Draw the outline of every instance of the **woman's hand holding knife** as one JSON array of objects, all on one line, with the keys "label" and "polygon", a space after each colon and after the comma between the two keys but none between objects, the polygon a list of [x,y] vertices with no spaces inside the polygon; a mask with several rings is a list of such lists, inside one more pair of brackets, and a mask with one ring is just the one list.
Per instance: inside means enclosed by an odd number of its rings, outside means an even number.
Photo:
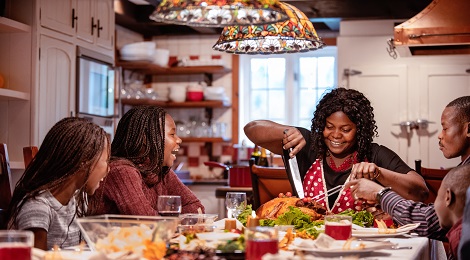
[{"label": "woman's hand holding knife", "polygon": [[284,135],[282,142],[283,144],[283,149],[288,150],[292,147],[292,149],[289,154],[290,158],[293,158],[306,144],[306,142],[300,131],[297,128],[293,127],[289,127],[283,131]]}]

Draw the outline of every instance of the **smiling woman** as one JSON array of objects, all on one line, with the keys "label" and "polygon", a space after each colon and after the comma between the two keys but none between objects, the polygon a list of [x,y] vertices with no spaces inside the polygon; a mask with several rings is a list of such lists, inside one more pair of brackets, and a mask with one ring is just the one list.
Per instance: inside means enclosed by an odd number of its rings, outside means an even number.
[{"label": "smiling woman", "polygon": [[111,147],[111,153],[110,172],[100,187],[90,199],[89,214],[115,214],[138,215],[157,215],[157,200],[160,195],[175,195],[181,197],[182,213],[198,213],[198,208],[205,209],[200,201],[178,178],[171,168],[174,163],[182,141],[177,135],[175,123],[172,117],[162,108],[155,106],[138,106],[129,110],[120,120]]},{"label": "smiling woman", "polygon": [[[410,199],[421,200],[427,197],[428,191],[422,177],[402,161],[397,154],[385,147],[372,142],[373,138],[377,133],[377,128],[372,107],[368,99],[361,93],[353,89],[337,88],[325,94],[316,107],[310,131],[304,128],[278,124],[267,120],[258,120],[248,123],[244,129],[247,137],[257,145],[264,147],[277,154],[281,154],[283,149],[293,148],[290,157],[296,156],[303,181],[304,192],[307,197],[314,197],[324,193],[328,190],[356,178],[365,178],[373,180],[384,186],[390,186],[393,190]],[[363,206],[362,202],[354,199],[351,195],[349,187],[343,187],[339,194],[329,196],[317,201],[323,206],[334,213],[342,212],[347,209],[361,210]]]}]

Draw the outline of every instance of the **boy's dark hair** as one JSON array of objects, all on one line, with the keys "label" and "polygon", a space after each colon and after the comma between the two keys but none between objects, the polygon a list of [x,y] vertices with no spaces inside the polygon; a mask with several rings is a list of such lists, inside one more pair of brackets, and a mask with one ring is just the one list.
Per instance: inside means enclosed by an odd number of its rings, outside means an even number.
[{"label": "boy's dark hair", "polygon": [[450,102],[446,107],[455,107],[457,110],[457,116],[462,123],[465,123],[470,122],[470,96],[462,96]]},{"label": "boy's dark hair", "polygon": [[461,165],[451,169],[446,175],[443,179],[442,184],[445,188],[450,188],[457,198],[463,198],[463,202],[465,202],[467,188],[470,186],[470,163],[465,165]]},{"label": "boy's dark hair", "polygon": [[85,119],[76,117],[67,117],[56,123],[47,133],[37,153],[28,166],[16,185],[7,213],[10,225],[14,225],[18,214],[26,201],[37,196],[43,191],[60,187],[63,183],[76,174],[85,171],[86,178],[83,179],[83,183],[80,189],[76,196],[77,201],[76,206],[76,216],[83,216],[86,208],[86,184],[91,171],[101,156],[103,149],[109,149],[109,145],[105,148],[106,142],[109,144],[108,136],[102,128],[95,124]]},{"label": "boy's dark hair", "polygon": [[144,177],[147,176],[157,174],[160,181],[169,171],[169,167],[163,167],[165,139],[165,117],[167,113],[163,108],[156,106],[138,106],[131,109],[123,115],[118,124],[114,138],[111,147],[111,156],[116,157],[112,159],[124,158],[132,162]]},{"label": "boy's dark hair", "polygon": [[373,107],[371,105],[369,100],[360,92],[353,89],[337,88],[326,94],[325,94],[318,104],[312,120],[311,133],[312,144],[311,149],[315,151],[318,158],[325,156],[327,148],[324,140],[323,133],[326,123],[326,118],[336,112],[341,111],[345,113],[354,124],[356,124],[357,129],[356,138],[357,142],[358,160],[363,162],[365,158],[371,159],[371,149],[373,137],[378,135],[376,123],[374,119]]}]

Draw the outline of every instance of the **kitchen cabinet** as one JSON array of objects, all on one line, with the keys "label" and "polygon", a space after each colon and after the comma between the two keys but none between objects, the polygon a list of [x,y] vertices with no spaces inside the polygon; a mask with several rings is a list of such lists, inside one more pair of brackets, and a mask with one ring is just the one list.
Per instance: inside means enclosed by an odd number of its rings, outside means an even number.
[{"label": "kitchen cabinet", "polygon": [[22,147],[29,145],[31,113],[31,83],[30,81],[31,71],[26,69],[31,67],[31,50],[30,46],[31,38],[31,27],[25,23],[5,17],[0,17],[0,74],[4,80],[3,88],[0,88],[0,117],[3,121],[0,125],[0,143],[6,143],[8,148],[10,163],[10,167],[14,169],[23,167]]},{"label": "kitchen cabinet", "polygon": [[39,106],[35,124],[37,128],[35,132],[37,135],[35,139],[41,143],[50,127],[62,118],[76,114],[75,97],[75,67],[76,61],[75,50],[75,46],[68,42],[50,37],[45,35],[40,35],[40,42],[41,49],[39,63],[39,76],[38,101],[41,106]]},{"label": "kitchen cabinet", "polygon": [[110,50],[114,49],[114,16],[113,1],[109,0],[65,0],[61,1],[51,0],[40,0],[40,22],[41,26],[63,34],[76,37],[79,40]]}]

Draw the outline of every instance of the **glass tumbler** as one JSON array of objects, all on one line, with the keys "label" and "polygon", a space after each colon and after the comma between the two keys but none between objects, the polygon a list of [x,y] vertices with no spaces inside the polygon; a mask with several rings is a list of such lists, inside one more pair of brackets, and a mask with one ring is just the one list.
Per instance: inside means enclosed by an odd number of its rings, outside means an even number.
[{"label": "glass tumbler", "polygon": [[179,196],[167,195],[160,195],[158,198],[157,205],[157,209],[160,216],[165,216],[178,217],[181,212],[182,207],[181,202],[181,197]]},{"label": "glass tumbler", "polygon": [[245,228],[245,238],[246,242],[245,255],[246,260],[261,260],[263,255],[268,254],[266,253],[277,254],[278,252],[278,229],[273,227],[261,226],[257,226],[253,227]]},{"label": "glass tumbler", "polygon": [[34,244],[34,235],[32,231],[18,230],[0,230],[0,259],[5,260],[32,260],[32,248]]},{"label": "glass tumbler", "polygon": [[352,218],[351,216],[341,215],[326,215],[325,218],[325,234],[326,234],[333,238],[337,240],[346,240],[350,238],[351,238],[352,232]]}]

